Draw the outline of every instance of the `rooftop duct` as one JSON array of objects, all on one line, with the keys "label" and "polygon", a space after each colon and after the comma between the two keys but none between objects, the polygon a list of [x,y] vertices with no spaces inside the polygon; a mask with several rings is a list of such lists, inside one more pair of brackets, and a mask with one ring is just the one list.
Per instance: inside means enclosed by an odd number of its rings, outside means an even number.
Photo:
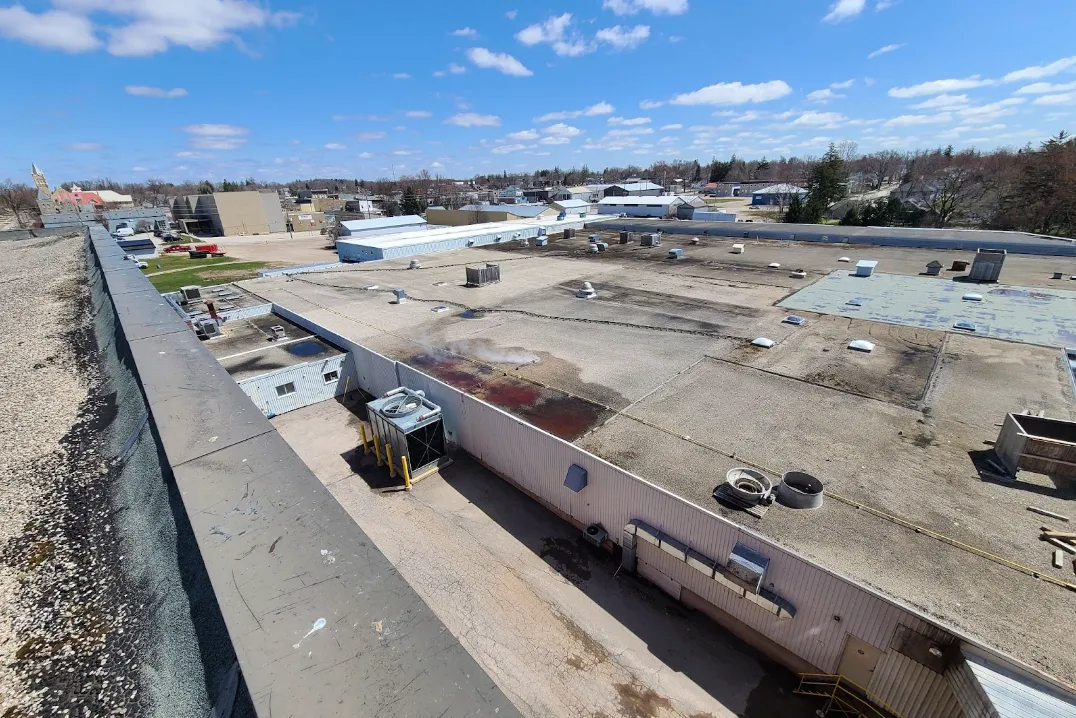
[{"label": "rooftop duct", "polygon": [[784,473],[781,481],[776,490],[778,502],[787,507],[797,509],[816,509],[822,507],[824,486],[820,480],[806,473],[794,471]]}]

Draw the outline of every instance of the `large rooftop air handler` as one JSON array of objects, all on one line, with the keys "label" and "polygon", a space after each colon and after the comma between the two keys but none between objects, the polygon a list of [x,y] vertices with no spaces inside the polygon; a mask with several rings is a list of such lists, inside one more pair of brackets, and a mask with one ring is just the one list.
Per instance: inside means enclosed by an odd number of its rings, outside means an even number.
[{"label": "large rooftop air handler", "polygon": [[402,467],[401,457],[406,457],[411,481],[418,480],[451,462],[446,452],[442,412],[441,408],[425,397],[423,391],[414,391],[402,387],[393,390],[367,404],[369,420],[372,426],[375,440],[379,445],[379,451],[388,454],[387,449],[391,448],[392,463],[398,473]]}]

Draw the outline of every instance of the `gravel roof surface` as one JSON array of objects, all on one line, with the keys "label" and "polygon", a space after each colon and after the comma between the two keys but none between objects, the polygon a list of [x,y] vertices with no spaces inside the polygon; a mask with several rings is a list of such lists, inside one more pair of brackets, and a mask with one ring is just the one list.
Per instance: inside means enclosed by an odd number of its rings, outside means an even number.
[{"label": "gravel roof surface", "polygon": [[83,239],[82,234],[7,243],[0,275],[0,380],[0,557],[0,715],[134,715],[139,693],[135,677],[136,630],[122,636],[130,607],[124,597],[118,557],[118,539],[109,531],[108,468],[99,451],[99,431],[114,410],[111,397],[99,395]]}]

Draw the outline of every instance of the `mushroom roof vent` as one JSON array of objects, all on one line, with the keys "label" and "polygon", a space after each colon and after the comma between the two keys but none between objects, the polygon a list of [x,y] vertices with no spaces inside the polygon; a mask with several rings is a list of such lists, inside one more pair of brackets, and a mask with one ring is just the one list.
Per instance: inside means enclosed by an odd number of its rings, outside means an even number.
[{"label": "mushroom roof vent", "polygon": [[848,346],[849,349],[862,352],[869,353],[873,351],[875,347],[875,344],[866,340],[853,340]]},{"label": "mushroom roof vent", "polygon": [[768,338],[760,337],[755,339],[751,343],[752,345],[764,348],[771,348],[775,345],[775,341]]}]

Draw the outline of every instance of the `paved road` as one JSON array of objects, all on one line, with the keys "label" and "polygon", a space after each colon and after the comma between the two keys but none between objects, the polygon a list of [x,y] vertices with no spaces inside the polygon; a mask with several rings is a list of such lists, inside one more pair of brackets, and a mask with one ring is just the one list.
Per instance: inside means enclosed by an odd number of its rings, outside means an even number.
[{"label": "paved road", "polygon": [[581,541],[579,532],[467,458],[416,484],[412,492],[375,493],[369,486],[386,476],[369,458],[353,451],[358,442],[358,417],[333,400],[274,418],[275,426],[406,579],[525,716],[683,718],[811,718],[817,705],[790,693],[797,680],[704,617],[687,610],[650,585],[617,570],[616,562]]}]

